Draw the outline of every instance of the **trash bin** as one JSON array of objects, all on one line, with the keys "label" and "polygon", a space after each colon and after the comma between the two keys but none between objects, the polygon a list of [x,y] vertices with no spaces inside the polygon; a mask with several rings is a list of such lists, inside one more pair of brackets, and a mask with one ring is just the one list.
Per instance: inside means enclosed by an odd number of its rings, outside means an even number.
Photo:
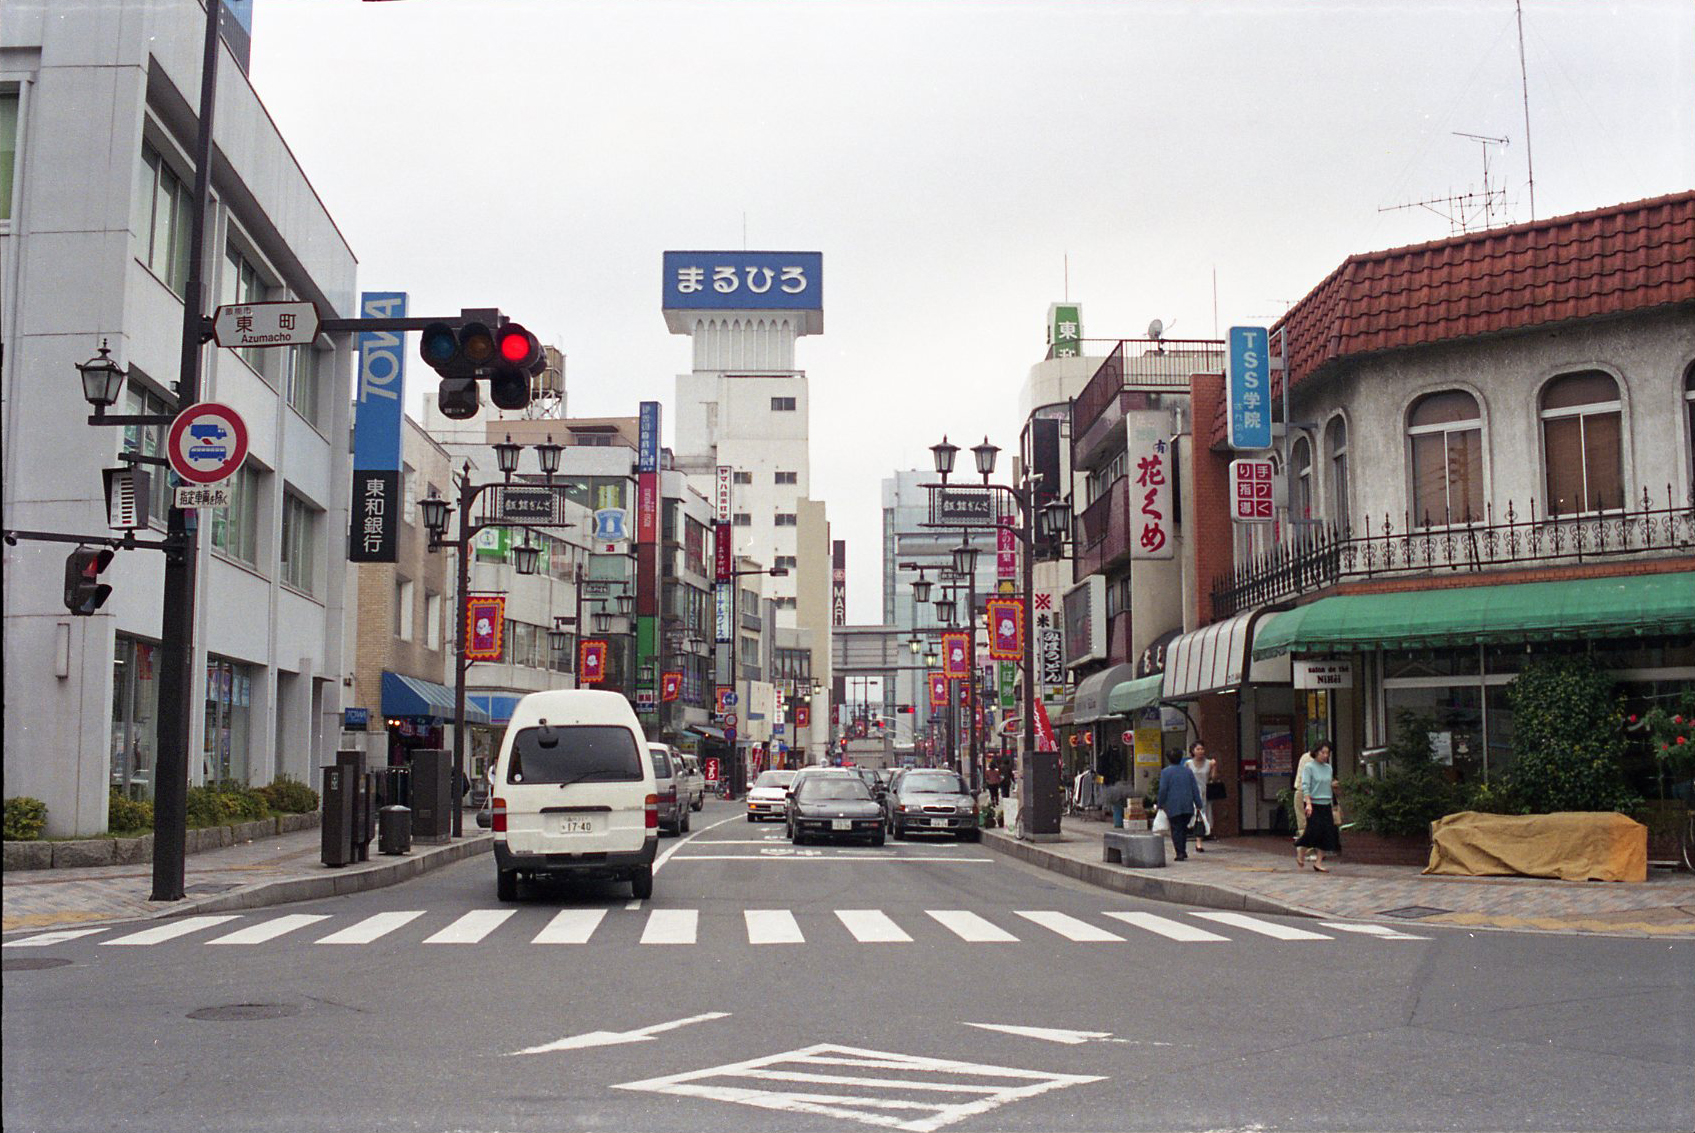
[{"label": "trash bin", "polygon": [[410,852],[412,836],[411,810],[405,806],[391,805],[380,809],[378,813],[378,835],[379,851],[383,854],[402,855]]}]

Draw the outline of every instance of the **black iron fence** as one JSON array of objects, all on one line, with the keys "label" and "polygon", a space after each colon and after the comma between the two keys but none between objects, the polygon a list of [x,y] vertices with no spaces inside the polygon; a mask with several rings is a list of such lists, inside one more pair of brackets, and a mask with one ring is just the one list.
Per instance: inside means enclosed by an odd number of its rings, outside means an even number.
[{"label": "black iron fence", "polygon": [[1332,526],[1303,527],[1300,534],[1238,566],[1212,590],[1213,617],[1223,618],[1245,609],[1323,589],[1348,579],[1422,573],[1481,571],[1516,565],[1578,563],[1621,555],[1688,552],[1695,549],[1695,505],[1677,505],[1673,488],[1667,485],[1664,506],[1657,507],[1648,490],[1628,508],[1576,516],[1538,514],[1534,499],[1527,513],[1520,512],[1510,500],[1499,516],[1487,505],[1482,521],[1449,524],[1413,523],[1405,513],[1398,531],[1390,515],[1361,533]]}]

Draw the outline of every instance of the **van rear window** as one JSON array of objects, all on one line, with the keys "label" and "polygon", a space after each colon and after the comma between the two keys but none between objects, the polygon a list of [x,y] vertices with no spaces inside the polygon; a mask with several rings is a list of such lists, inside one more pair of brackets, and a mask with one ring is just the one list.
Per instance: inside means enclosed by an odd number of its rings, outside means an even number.
[{"label": "van rear window", "polygon": [[617,782],[640,781],[643,777],[639,748],[629,728],[613,725],[527,727],[518,731],[513,739],[507,774],[507,783],[541,785],[583,782]]}]

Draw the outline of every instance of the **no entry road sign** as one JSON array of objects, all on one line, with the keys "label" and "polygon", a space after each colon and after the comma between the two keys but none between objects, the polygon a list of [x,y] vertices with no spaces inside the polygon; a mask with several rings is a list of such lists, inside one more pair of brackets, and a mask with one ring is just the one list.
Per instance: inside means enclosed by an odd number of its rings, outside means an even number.
[{"label": "no entry road sign", "polygon": [[203,402],[189,407],[177,415],[170,428],[167,441],[167,455],[171,467],[185,482],[202,485],[216,484],[230,477],[241,465],[248,451],[248,434],[242,418],[230,407],[217,403]]}]

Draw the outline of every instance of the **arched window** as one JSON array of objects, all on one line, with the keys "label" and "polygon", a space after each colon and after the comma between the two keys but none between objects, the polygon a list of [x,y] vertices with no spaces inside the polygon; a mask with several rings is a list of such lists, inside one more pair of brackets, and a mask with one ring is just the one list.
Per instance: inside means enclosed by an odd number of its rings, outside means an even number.
[{"label": "arched window", "polygon": [[1426,395],[1415,402],[1409,415],[1408,428],[1414,526],[1438,526],[1482,520],[1483,513],[1483,472],[1481,412],[1475,398],[1462,390],[1449,390]]},{"label": "arched window", "polygon": [[1541,403],[1547,514],[1554,515],[1592,512],[1622,507],[1621,404],[1618,384],[1612,376],[1598,370],[1558,376],[1544,388]]},{"label": "arched window", "polygon": [[1330,472],[1330,517],[1338,529],[1347,530],[1350,526],[1348,466],[1347,453],[1347,432],[1345,420],[1339,416],[1332,419],[1326,428],[1325,440]]},{"label": "arched window", "polygon": [[1303,436],[1296,439],[1292,452],[1293,492],[1291,503],[1291,517],[1295,519],[1311,519],[1313,510],[1312,458],[1311,445],[1307,438]]},{"label": "arched window", "polygon": [[1695,499],[1695,363],[1691,363],[1685,372],[1684,389],[1684,398],[1687,422],[1686,438],[1689,450],[1687,456],[1687,460],[1691,477],[1691,496]]}]

